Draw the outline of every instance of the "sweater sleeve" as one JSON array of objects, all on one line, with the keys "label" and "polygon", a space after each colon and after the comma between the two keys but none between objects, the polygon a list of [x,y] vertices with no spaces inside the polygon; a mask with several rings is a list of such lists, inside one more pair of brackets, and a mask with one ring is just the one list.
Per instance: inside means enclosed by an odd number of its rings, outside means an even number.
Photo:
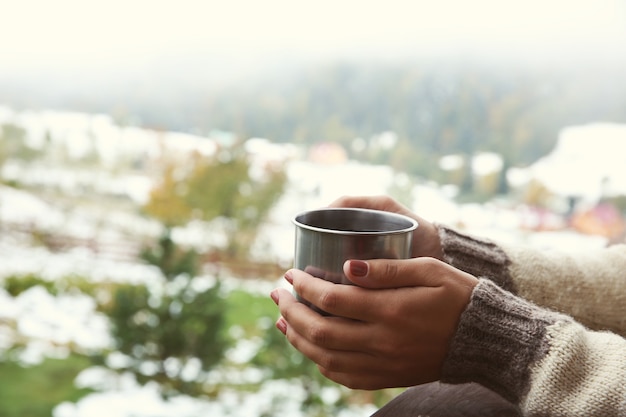
[{"label": "sweater sleeve", "polygon": [[490,279],[502,288],[536,304],[571,316],[585,326],[594,330],[608,330],[626,337],[626,244],[577,253],[560,253],[556,251],[540,250],[526,246],[515,246],[495,243],[488,240],[474,237],[444,226],[438,225],[440,237],[444,253],[444,261],[475,276]]},{"label": "sweater sleeve", "polygon": [[452,383],[477,382],[491,389],[519,406],[525,416],[626,416],[626,340],[616,334],[588,330],[568,316],[537,306],[504,290],[489,280],[482,278],[473,291],[470,303],[462,316],[443,368],[442,381]]}]

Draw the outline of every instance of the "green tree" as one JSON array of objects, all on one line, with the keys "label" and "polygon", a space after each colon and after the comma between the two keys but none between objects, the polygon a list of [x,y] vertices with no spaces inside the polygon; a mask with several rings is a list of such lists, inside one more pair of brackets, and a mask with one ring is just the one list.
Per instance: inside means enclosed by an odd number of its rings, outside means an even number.
[{"label": "green tree", "polygon": [[[191,208],[185,203],[184,198],[186,187],[184,179],[177,175],[177,167],[172,163],[167,163],[164,168],[158,185],[151,191],[149,200],[143,208],[146,213],[159,220],[163,223],[166,229],[170,229],[178,225],[182,225],[191,218]],[[170,232],[165,232],[169,236]]]},{"label": "green tree", "polygon": [[[116,343],[116,348],[129,359],[122,368],[115,368],[119,372],[132,372],[139,383],[144,384],[151,381],[159,383],[162,395],[166,397],[177,394],[185,394],[195,396],[212,394],[212,388],[205,385],[204,377],[222,358],[229,343],[224,332],[226,304],[220,294],[219,280],[212,287],[201,290],[194,289],[193,281],[200,271],[199,257],[195,249],[183,249],[171,239],[171,227],[166,227],[155,245],[146,247],[139,256],[147,262],[159,268],[165,278],[162,282],[148,287],[141,285],[123,285],[115,289],[112,303],[101,306],[112,322],[112,335]],[[194,366],[200,370],[191,378],[184,373],[189,366]]]},{"label": "green tree", "polygon": [[198,253],[193,249],[181,249],[172,239],[170,235],[171,230],[166,228],[155,246],[150,246],[143,249],[140,255],[142,259],[151,264],[157,266],[168,280],[172,280],[181,275],[192,277],[196,276],[200,267],[200,262]]},{"label": "green tree", "polygon": [[[162,221],[165,228],[160,238],[142,251],[141,258],[160,269],[165,279],[162,283],[150,287],[130,285],[120,286],[114,293],[113,301],[102,308],[110,318],[117,349],[128,358],[127,364],[116,370],[132,372],[140,383],[155,381],[159,383],[164,397],[180,393],[191,395],[204,395],[213,393],[205,380],[207,372],[220,362],[229,343],[224,330],[227,305],[221,297],[219,279],[213,287],[200,291],[196,290],[193,283],[200,270],[200,255],[193,249],[180,247],[171,237],[173,228],[194,219],[209,221],[221,218],[226,225],[229,242],[227,249],[232,256],[244,254],[255,237],[257,228],[282,192],[286,177],[278,167],[266,167],[261,176],[253,177],[250,173],[250,164],[241,147],[236,146],[210,158],[194,155],[183,167],[170,163],[165,166],[161,180],[151,193],[150,199],[144,207],[145,212]],[[185,370],[195,363],[200,365],[198,373],[193,378],[185,377]]]},{"label": "green tree", "polygon": [[206,383],[206,373],[220,362],[229,343],[223,330],[225,303],[221,296],[219,283],[208,289],[194,290],[189,277],[184,275],[164,285],[150,288],[143,285],[122,285],[115,292],[113,301],[101,307],[111,320],[112,332],[116,348],[128,358],[123,365],[115,368],[117,372],[132,372],[140,384],[157,381],[164,397],[180,394],[195,396],[215,394],[214,389]]},{"label": "green tree", "polygon": [[26,138],[26,130],[20,126],[11,124],[0,125],[0,165],[3,160],[10,157],[26,161],[31,161],[40,156],[41,152],[28,146],[25,142]]},{"label": "green tree", "polygon": [[236,146],[210,158],[195,155],[184,168],[171,164],[166,167],[162,179],[152,192],[149,201],[144,207],[145,212],[162,221],[167,229],[182,225],[194,217],[208,222],[219,218],[228,240],[226,252],[229,257],[238,258],[245,256],[255,238],[258,229],[277,200],[282,194],[287,178],[282,166],[269,165],[263,168],[262,175],[253,177],[250,172],[251,167],[246,154],[240,146]]}]

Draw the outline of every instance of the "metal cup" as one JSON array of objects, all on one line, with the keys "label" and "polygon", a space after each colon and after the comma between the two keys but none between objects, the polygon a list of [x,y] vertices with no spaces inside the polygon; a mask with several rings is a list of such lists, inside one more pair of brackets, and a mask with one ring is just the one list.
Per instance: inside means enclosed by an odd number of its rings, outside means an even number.
[{"label": "metal cup", "polygon": [[[343,264],[350,259],[405,259],[410,257],[413,231],[419,226],[415,220],[406,216],[389,212],[358,208],[326,208],[300,213],[294,217],[295,231],[295,246],[294,267],[305,271],[314,276],[339,284],[351,284],[343,272]],[[322,314],[327,314],[322,311],[296,294],[299,300]]]}]

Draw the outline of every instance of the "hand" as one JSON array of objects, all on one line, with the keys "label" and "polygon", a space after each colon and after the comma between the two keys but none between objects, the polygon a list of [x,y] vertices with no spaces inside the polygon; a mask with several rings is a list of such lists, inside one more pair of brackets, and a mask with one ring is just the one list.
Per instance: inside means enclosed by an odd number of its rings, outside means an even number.
[{"label": "hand", "polygon": [[413,235],[413,242],[412,257],[418,257],[427,256],[443,260],[443,253],[439,236],[436,226],[413,213],[409,209],[393,199],[387,196],[362,197],[356,196],[343,196],[330,204],[330,207],[351,207],[362,208],[386,211],[405,215],[414,219],[418,222],[418,226]]},{"label": "hand", "polygon": [[478,282],[476,278],[435,259],[422,257],[406,260],[389,260],[347,261],[344,266],[345,275],[356,285],[334,284],[312,276],[301,270],[292,269],[284,275],[301,297],[334,316],[322,316],[296,300],[290,292],[284,289],[277,289],[272,292],[271,297],[279,306],[281,315],[276,324],[293,346],[317,364],[321,373],[331,380],[355,389],[374,389],[411,386],[439,379],[443,363],[461,315],[468,303],[473,289]]}]

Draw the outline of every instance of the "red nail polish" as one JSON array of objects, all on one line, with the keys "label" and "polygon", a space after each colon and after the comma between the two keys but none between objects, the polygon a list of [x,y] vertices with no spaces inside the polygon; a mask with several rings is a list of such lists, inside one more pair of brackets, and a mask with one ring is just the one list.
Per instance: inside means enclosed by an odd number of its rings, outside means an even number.
[{"label": "red nail polish", "polygon": [[359,260],[351,260],[349,265],[350,271],[351,274],[357,277],[363,277],[367,275],[369,268],[369,266],[367,262]]},{"label": "red nail polish", "polygon": [[278,319],[278,320],[276,323],[276,328],[280,331],[285,335],[286,335],[287,328],[287,324],[285,320],[282,317]]},{"label": "red nail polish", "polygon": [[279,299],[278,290],[274,289],[270,294],[270,296],[275,303],[276,304],[278,305],[279,303]]}]

